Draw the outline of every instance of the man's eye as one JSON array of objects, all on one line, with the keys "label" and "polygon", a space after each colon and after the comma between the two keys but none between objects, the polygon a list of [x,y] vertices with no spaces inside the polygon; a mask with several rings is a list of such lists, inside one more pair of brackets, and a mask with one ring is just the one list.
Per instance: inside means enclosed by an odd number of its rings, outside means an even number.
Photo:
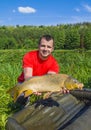
[{"label": "man's eye", "polygon": [[47,48],[53,48],[51,46],[47,46]]},{"label": "man's eye", "polygon": [[41,45],[41,47],[45,47],[45,45]]}]

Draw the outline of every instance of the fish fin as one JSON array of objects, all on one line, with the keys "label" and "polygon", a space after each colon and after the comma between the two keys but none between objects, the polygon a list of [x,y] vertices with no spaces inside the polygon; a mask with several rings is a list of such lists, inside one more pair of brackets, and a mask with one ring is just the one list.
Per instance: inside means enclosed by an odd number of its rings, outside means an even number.
[{"label": "fish fin", "polygon": [[15,102],[16,102],[20,94],[17,93],[19,92],[15,92],[13,96],[14,103]]},{"label": "fish fin", "polygon": [[[14,94],[13,98],[14,100],[14,102],[16,102],[18,98],[21,94],[20,92],[19,94],[17,90]],[[24,97],[27,97],[33,93],[33,91],[31,90],[27,90],[22,93],[24,93]]]},{"label": "fish fin", "polygon": [[15,103],[20,94],[17,87],[14,87],[12,88],[6,92],[9,93],[12,98],[13,98],[13,99]]},{"label": "fish fin", "polygon": [[33,94],[33,90],[29,90],[31,89],[24,91],[24,97],[28,97],[29,95]]},{"label": "fish fin", "polygon": [[49,96],[54,92],[48,92],[44,94],[43,99],[49,98]]}]

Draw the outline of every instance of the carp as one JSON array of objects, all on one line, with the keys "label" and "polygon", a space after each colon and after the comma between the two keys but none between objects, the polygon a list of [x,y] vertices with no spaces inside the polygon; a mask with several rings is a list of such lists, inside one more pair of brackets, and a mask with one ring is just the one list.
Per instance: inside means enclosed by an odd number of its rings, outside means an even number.
[{"label": "carp", "polygon": [[38,92],[45,93],[45,94],[49,92],[51,93],[56,92],[63,92],[61,91],[65,88],[69,90],[78,89],[82,89],[84,85],[77,80],[70,76],[66,74],[47,74],[49,75],[37,76],[33,77],[25,81],[21,84],[18,84],[14,87],[9,90],[8,93],[13,97],[14,101],[15,102],[16,102],[19,96],[23,93],[24,93],[24,97],[26,97],[34,93]]}]

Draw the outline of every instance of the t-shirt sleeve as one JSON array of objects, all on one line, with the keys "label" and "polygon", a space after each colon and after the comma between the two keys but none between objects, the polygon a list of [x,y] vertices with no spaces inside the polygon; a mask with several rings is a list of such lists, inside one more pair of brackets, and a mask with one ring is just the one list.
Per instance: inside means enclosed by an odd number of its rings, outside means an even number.
[{"label": "t-shirt sleeve", "polygon": [[33,66],[33,60],[32,55],[31,57],[29,53],[26,53],[23,58],[22,68],[23,66],[23,68],[30,67],[32,68]]},{"label": "t-shirt sleeve", "polygon": [[49,71],[53,71],[54,72],[59,73],[59,65],[55,59],[54,58]]}]

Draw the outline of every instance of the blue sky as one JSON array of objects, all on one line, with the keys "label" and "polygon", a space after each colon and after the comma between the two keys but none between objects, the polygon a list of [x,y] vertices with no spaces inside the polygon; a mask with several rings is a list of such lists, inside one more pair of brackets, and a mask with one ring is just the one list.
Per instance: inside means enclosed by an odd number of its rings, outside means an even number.
[{"label": "blue sky", "polygon": [[74,23],[91,22],[91,0],[1,0],[0,3],[0,26],[6,25],[7,26],[12,26],[21,25],[19,26],[26,25],[31,25],[38,26],[42,25],[47,26],[61,24],[65,24]]}]

